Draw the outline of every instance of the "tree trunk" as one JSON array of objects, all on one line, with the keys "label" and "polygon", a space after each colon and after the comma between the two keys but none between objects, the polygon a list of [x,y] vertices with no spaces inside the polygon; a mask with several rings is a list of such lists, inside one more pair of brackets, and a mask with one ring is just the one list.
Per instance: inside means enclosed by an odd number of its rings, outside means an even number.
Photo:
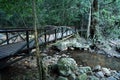
[{"label": "tree trunk", "polygon": [[90,8],[88,9],[90,9],[88,21],[87,34],[87,39],[88,39],[90,35],[90,31],[91,21],[91,1],[90,3]]},{"label": "tree trunk", "polygon": [[40,57],[40,52],[39,45],[38,36],[37,27],[38,23],[36,11],[36,0],[33,0],[33,12],[34,26],[35,35],[34,33],[35,37],[36,53],[36,57],[38,69],[39,76],[39,80],[42,80],[42,59]]},{"label": "tree trunk", "polygon": [[[98,4],[98,0],[93,0],[92,5],[92,10],[91,23],[90,33],[90,37],[94,40],[98,40],[99,30],[99,21],[98,23],[99,15],[99,11]],[[93,42],[94,42],[94,41],[93,40]]]}]

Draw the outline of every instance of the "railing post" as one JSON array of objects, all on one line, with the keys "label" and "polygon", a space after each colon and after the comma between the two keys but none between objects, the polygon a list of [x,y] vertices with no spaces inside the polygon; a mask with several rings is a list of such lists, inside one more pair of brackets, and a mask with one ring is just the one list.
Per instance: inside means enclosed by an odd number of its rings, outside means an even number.
[{"label": "railing post", "polygon": [[61,27],[61,38],[63,38],[63,27]]},{"label": "railing post", "polygon": [[27,51],[29,55],[29,47],[30,49],[29,42],[29,32],[30,31],[26,30],[26,37],[27,47]]},{"label": "railing post", "polygon": [[55,28],[55,43],[57,39],[57,30]]},{"label": "railing post", "polygon": [[66,37],[68,34],[69,30],[66,28]]},{"label": "railing post", "polygon": [[77,27],[75,27],[75,33],[77,33]]},{"label": "railing post", "polygon": [[45,36],[44,39],[45,37],[44,41],[45,39],[45,44],[46,46],[47,38],[46,30],[44,30],[45,35],[44,33]]},{"label": "railing post", "polygon": [[6,36],[7,44],[9,44],[9,37],[8,32],[6,32]]}]

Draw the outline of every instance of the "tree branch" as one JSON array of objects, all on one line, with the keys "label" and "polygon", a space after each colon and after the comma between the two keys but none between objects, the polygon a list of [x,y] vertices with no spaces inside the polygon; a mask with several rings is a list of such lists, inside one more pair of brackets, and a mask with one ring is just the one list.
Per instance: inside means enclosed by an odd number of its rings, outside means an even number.
[{"label": "tree branch", "polygon": [[104,4],[105,5],[111,4],[115,2],[116,2],[116,0],[112,0],[111,2]]}]

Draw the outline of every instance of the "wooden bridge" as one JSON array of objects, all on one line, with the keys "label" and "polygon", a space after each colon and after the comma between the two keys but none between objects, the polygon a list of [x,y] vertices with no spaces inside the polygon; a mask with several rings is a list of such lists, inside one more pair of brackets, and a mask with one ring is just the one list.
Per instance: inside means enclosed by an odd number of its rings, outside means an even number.
[{"label": "wooden bridge", "polygon": [[[31,55],[32,54],[32,50],[35,48],[35,42],[33,37],[35,36],[33,36],[34,30],[32,29],[2,29],[1,31],[0,29],[0,33],[1,33],[6,35],[5,40],[4,39],[1,43],[0,41],[0,69],[1,69],[7,66],[24,58]],[[42,46],[52,42],[56,42],[58,39],[62,39],[75,33],[75,30],[69,27],[45,27],[41,29],[38,29],[39,36],[38,34],[39,47],[40,46]]]}]

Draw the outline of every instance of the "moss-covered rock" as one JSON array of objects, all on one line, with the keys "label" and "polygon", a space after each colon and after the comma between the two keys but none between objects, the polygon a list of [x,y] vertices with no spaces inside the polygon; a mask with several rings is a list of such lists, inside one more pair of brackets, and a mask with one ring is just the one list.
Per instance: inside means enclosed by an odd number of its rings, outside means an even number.
[{"label": "moss-covered rock", "polygon": [[86,73],[79,75],[77,79],[78,80],[87,80],[88,77]]},{"label": "moss-covered rock", "polygon": [[90,76],[89,75],[88,80],[98,80],[100,79],[95,76]]},{"label": "moss-covered rock", "polygon": [[60,76],[55,80],[68,80],[66,77]]},{"label": "moss-covered rock", "polygon": [[91,67],[87,66],[85,67],[79,67],[79,72],[82,73],[92,72]]},{"label": "moss-covered rock", "polygon": [[76,69],[77,71],[77,66],[76,61],[72,58],[60,58],[57,63],[58,67],[59,73],[64,76],[70,76],[68,75],[72,74],[72,71],[73,73]]},{"label": "moss-covered rock", "polygon": [[68,79],[71,80],[76,80],[76,75],[73,73],[69,75]]}]

